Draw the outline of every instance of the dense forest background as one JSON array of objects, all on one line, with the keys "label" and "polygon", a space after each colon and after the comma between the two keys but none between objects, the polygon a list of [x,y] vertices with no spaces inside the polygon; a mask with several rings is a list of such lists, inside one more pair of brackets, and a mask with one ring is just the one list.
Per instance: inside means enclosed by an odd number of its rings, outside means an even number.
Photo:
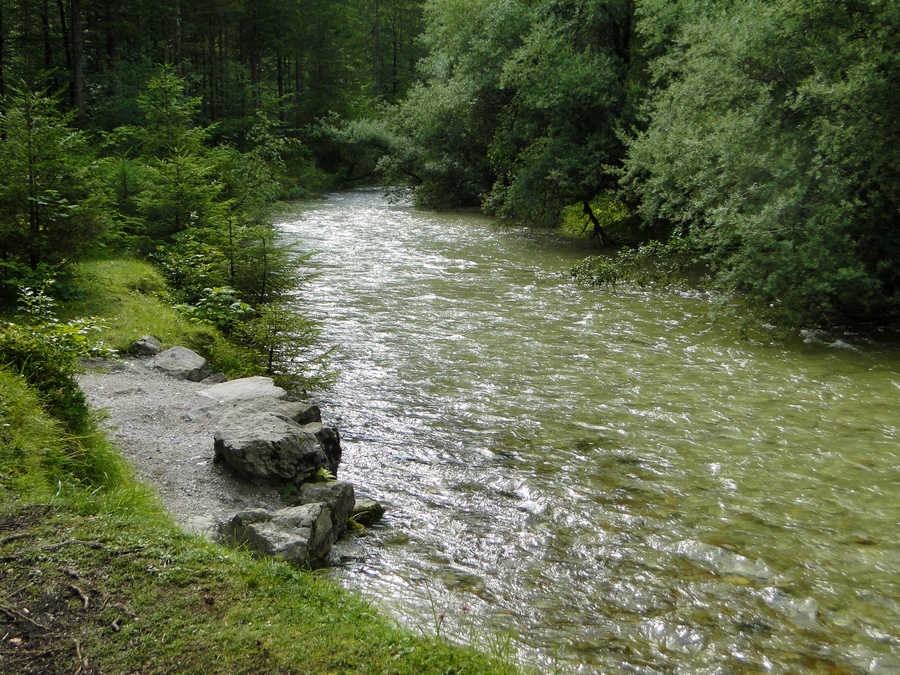
[{"label": "dense forest background", "polygon": [[[0,289],[8,302],[18,287],[102,246],[157,256],[192,308],[219,307],[228,299],[264,306],[287,282],[269,274],[274,242],[266,229],[268,203],[360,181],[411,184],[419,204],[440,209],[476,205],[499,217],[535,227],[577,222],[602,245],[626,248],[585,261],[577,273],[598,284],[653,270],[699,273],[710,288],[744,298],[760,315],[785,325],[886,325],[900,317],[900,100],[898,96],[900,8],[891,0],[525,0],[205,1],[0,0],[0,78],[3,184],[0,188]],[[209,287],[228,289],[211,298],[202,295]]]}]

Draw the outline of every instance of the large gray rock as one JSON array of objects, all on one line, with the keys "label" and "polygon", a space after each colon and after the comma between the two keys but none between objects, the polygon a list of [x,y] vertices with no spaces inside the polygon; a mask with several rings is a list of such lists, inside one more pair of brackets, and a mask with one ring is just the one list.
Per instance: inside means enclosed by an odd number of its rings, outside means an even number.
[{"label": "large gray rock", "polygon": [[265,555],[273,556],[304,567],[318,567],[325,564],[333,542],[333,526],[331,510],[323,502],[291,507],[272,512],[264,509],[251,509],[238,513],[220,529],[223,538],[229,543],[248,546],[252,550]]},{"label": "large gray rock", "polygon": [[336,541],[346,530],[349,518],[355,505],[354,487],[349,483],[341,481],[328,481],[306,483],[301,486],[298,499],[301,504],[324,503],[328,506],[333,515],[332,541]]},{"label": "large gray rock", "polygon": [[313,423],[302,427],[287,416],[271,412],[247,413],[239,408],[232,413],[224,415],[214,436],[214,447],[215,459],[223,462],[238,474],[248,479],[271,483],[292,483],[297,485],[312,478],[320,468],[326,468],[335,473],[340,457],[340,445],[333,446],[338,432],[326,433]]},{"label": "large gray rock", "polygon": [[154,356],[158,354],[162,351],[162,344],[158,339],[150,335],[146,335],[133,342],[129,350],[131,353],[137,356]]},{"label": "large gray rock", "polygon": [[156,355],[148,363],[149,367],[163,372],[173,377],[198,382],[205,378],[208,373],[206,360],[198,354],[184,347],[175,346]]},{"label": "large gray rock", "polygon": [[255,376],[232,380],[211,386],[199,391],[198,394],[220,403],[251,400],[263,397],[278,399],[284,399],[286,391],[280,387],[276,386],[271,377]]}]

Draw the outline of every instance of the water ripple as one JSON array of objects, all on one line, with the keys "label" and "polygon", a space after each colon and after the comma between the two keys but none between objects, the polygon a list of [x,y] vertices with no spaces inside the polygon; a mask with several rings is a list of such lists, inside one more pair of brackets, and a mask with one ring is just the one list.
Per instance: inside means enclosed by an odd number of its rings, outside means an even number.
[{"label": "water ripple", "polygon": [[522,657],[543,667],[586,672],[900,671],[900,542],[900,453],[897,442],[900,353],[871,343],[845,350],[813,338],[795,348],[754,345],[737,339],[727,326],[709,324],[703,294],[660,294],[631,288],[605,292],[572,286],[566,271],[584,252],[548,236],[503,227],[474,214],[433,214],[388,202],[376,191],[357,191],[295,206],[280,225],[285,237],[317,252],[311,264],[317,275],[304,291],[304,306],[322,322],[342,374],[321,402],[345,439],[342,475],[388,505],[388,516],[361,541],[366,559],[348,562],[340,576],[411,625],[434,631],[435,610],[445,616],[441,629],[460,641],[509,634]]}]

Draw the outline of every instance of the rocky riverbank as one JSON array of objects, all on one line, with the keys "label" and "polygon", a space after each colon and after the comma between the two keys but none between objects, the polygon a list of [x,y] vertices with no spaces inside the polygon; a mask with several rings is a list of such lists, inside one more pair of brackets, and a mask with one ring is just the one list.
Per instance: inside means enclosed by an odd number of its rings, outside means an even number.
[{"label": "rocky riverbank", "polygon": [[335,558],[331,548],[347,527],[348,518],[355,514],[355,522],[369,522],[381,514],[378,505],[356,496],[352,485],[330,479],[337,475],[341,452],[338,429],[322,424],[319,408],[307,402],[287,400],[286,393],[268,378],[255,377],[225,382],[222,376],[209,373],[201,356],[180,346],[161,351],[151,338],[144,338],[134,345],[135,354],[117,361],[90,361],[87,373],[79,376],[79,383],[92,407],[106,412],[103,423],[141,479],[155,487],[164,505],[184,530],[206,536],[225,538],[303,565],[322,566]]}]

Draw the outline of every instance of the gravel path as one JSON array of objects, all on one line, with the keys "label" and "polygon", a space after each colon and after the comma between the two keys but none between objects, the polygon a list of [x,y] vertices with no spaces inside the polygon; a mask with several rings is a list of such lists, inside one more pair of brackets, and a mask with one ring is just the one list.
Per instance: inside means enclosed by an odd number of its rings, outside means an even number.
[{"label": "gravel path", "polygon": [[164,505],[182,528],[189,532],[211,535],[216,523],[231,517],[235,512],[252,507],[280,508],[283,504],[276,489],[246,484],[233,478],[224,467],[213,463],[213,438],[217,405],[197,392],[209,385],[176,379],[148,368],[142,359],[126,358],[120,361],[95,361],[88,363],[89,372],[78,376],[78,381],[92,408],[104,410],[109,414],[102,423],[142,481],[155,487]]}]

